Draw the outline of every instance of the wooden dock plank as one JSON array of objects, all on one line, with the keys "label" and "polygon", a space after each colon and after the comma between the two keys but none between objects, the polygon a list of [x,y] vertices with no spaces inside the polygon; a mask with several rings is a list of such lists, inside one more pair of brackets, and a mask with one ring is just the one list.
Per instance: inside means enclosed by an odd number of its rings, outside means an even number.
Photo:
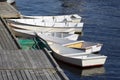
[{"label": "wooden dock plank", "polygon": [[45,74],[47,79],[48,80],[53,80],[50,76],[47,70],[43,69],[43,74]]},{"label": "wooden dock plank", "polygon": [[[32,50],[32,52],[31,56],[35,57],[33,58],[37,60],[36,63],[37,61],[36,65],[37,64],[43,68],[53,68],[53,67],[48,59],[42,50],[35,50],[37,51]],[[41,53],[42,53],[42,54],[41,55]]]},{"label": "wooden dock plank", "polygon": [[[6,40],[6,34],[4,30],[1,30],[2,33],[1,38],[3,38],[3,44],[4,44],[6,49],[10,49],[11,48],[10,44],[6,44],[9,43],[8,38]],[[13,47],[14,47],[14,46],[13,45]]]},{"label": "wooden dock plank", "polygon": [[15,70],[10,70],[13,80],[19,80],[17,75],[16,74]]},{"label": "wooden dock plank", "polygon": [[[30,55],[34,53],[30,52],[24,51],[23,55],[24,54],[25,55],[26,53],[27,59],[25,60],[30,61],[31,66],[32,64],[31,68],[36,69],[39,67],[37,66],[41,67],[43,66],[36,64],[37,62],[37,57],[35,60],[32,58],[36,57],[34,55],[32,56]],[[28,53],[29,53],[29,54],[28,55]]]},{"label": "wooden dock plank", "polygon": [[[7,51],[1,50],[0,55],[0,70],[3,70],[1,71],[2,77],[6,80],[10,80],[14,79],[23,80],[27,80],[25,79],[30,80],[63,80],[58,73],[58,69],[57,71],[56,67],[52,66],[50,60],[49,62],[49,57],[48,59],[46,55],[45,57],[45,53],[41,50],[5,50]],[[40,54],[44,55],[44,59],[43,56],[37,56]],[[40,63],[37,63],[42,60],[45,59],[45,60]],[[47,66],[50,64],[51,66]],[[46,63],[47,61],[47,65]],[[25,66],[26,65],[28,66]]]},{"label": "wooden dock plank", "polygon": [[[52,63],[50,63],[50,60],[49,62],[48,57],[47,59],[45,53],[41,50],[38,50],[36,54],[38,57],[42,56],[44,57],[41,57],[41,62],[45,64],[43,65],[46,65],[46,67],[53,67]],[[43,62],[46,61],[46,63]],[[42,53],[43,53],[45,54],[41,54]]]},{"label": "wooden dock plank", "polygon": [[7,50],[11,50],[20,49],[20,46],[19,45],[12,34],[4,20],[1,18],[0,19],[0,44],[1,48]]},{"label": "wooden dock plank", "polygon": [[9,80],[7,76],[7,74],[5,70],[2,70],[2,75],[3,79],[1,80]]},{"label": "wooden dock plank", "polygon": [[[53,79],[54,80],[54,79],[61,80],[60,76],[58,75],[56,71],[51,69],[52,70],[48,71],[49,74]],[[52,73],[52,74],[51,75],[51,73]]]},{"label": "wooden dock plank", "polygon": [[33,70],[29,70],[30,76],[31,74],[32,79],[37,80],[38,80],[36,76],[37,75],[35,75]]},{"label": "wooden dock plank", "polygon": [[[3,44],[6,44],[6,48],[9,49],[15,49],[14,42],[8,34],[9,34],[5,28],[3,31],[2,29],[3,35],[3,36],[5,43]],[[13,47],[11,47],[12,44]],[[10,43],[11,41],[11,45]],[[8,43],[10,44],[7,44]]]},{"label": "wooden dock plank", "polygon": [[8,80],[13,80],[13,78],[9,70],[6,70],[7,76],[8,76]]},{"label": "wooden dock plank", "polygon": [[26,75],[24,70],[22,70],[20,71],[23,78],[23,80],[28,80],[27,75]]},{"label": "wooden dock plank", "polygon": [[2,73],[0,69],[0,80],[3,80]]},{"label": "wooden dock plank", "polygon": [[[54,68],[51,63],[47,57],[46,55],[45,57],[45,53],[41,50],[5,50],[7,51],[1,50],[0,55],[0,61],[1,59],[0,64],[0,69],[4,68],[9,69],[14,69],[12,68],[17,69],[25,69],[23,68],[32,69],[30,68],[34,69],[38,69],[41,68],[46,69],[44,68],[49,69],[50,69]],[[39,55],[40,54],[42,55]]]},{"label": "wooden dock plank", "polygon": [[[32,59],[37,61],[34,63],[38,66],[42,66],[40,67],[44,68],[42,67],[46,68],[44,67],[45,65],[42,61],[42,56],[41,58],[38,54],[42,52],[34,51],[32,49],[32,55],[30,52],[30,57],[31,55]],[[32,56],[33,56],[34,57],[32,57]]]},{"label": "wooden dock plank", "polygon": [[20,14],[13,6],[6,2],[0,2],[0,16],[2,16],[4,18],[20,18]]},{"label": "wooden dock plank", "polygon": [[32,76],[29,71],[30,70],[25,70],[25,72],[27,76],[28,80],[33,80]]},{"label": "wooden dock plank", "polygon": [[[40,71],[36,70],[33,70],[34,73],[37,79],[37,80],[41,79],[39,80],[43,80],[42,75],[43,75],[42,71],[38,70]],[[43,78],[46,80],[48,79]]]},{"label": "wooden dock plank", "polygon": [[20,70],[15,70],[15,72],[17,76],[17,77],[19,80],[23,80],[23,78],[20,72]]},{"label": "wooden dock plank", "polygon": [[48,80],[47,77],[42,70],[35,70],[36,76],[39,78],[37,79],[41,78],[41,80]]},{"label": "wooden dock plank", "polygon": [[2,49],[6,48],[6,44],[4,44],[5,42],[4,43],[4,38],[2,38],[2,34],[3,34],[1,30],[0,31],[0,44]]}]

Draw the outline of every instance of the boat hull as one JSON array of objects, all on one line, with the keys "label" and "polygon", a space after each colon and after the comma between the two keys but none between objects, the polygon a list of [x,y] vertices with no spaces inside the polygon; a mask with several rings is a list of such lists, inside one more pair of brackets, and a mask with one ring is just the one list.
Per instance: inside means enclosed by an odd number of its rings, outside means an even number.
[{"label": "boat hull", "polygon": [[83,52],[83,51],[70,48],[69,48],[62,46],[61,46],[57,44],[53,43],[54,44],[49,44],[50,47],[53,51],[53,56],[57,59],[59,60],[67,63],[70,64],[77,66],[84,67],[89,67],[100,66],[104,65],[104,64],[106,60],[107,56],[106,56],[99,54],[95,54]]},{"label": "boat hull", "polygon": [[72,14],[70,15],[63,15],[49,16],[26,16],[22,15],[23,18],[30,19],[42,19],[42,21],[51,22],[71,22],[80,23],[82,18],[82,17],[77,14]]},{"label": "boat hull", "polygon": [[88,58],[85,59],[83,55],[83,58],[81,55],[81,58],[72,58],[68,56],[63,56],[56,53],[53,53],[53,56],[57,59],[64,62],[75,66],[86,67],[93,67],[100,66],[104,65],[105,62],[107,57],[103,57],[97,58],[98,57],[94,58],[88,59],[90,58],[86,59]]},{"label": "boat hull", "polygon": [[[51,36],[51,38],[57,37],[61,38],[65,38],[69,40],[75,40],[76,41],[78,39],[79,35],[75,34],[68,34],[66,35],[65,33],[65,35],[62,33],[59,33],[60,34],[61,34],[61,36],[59,35],[60,36],[56,35],[53,34],[58,34],[56,33],[36,33],[40,35],[40,37],[47,36]],[[31,38],[35,36],[35,32],[33,31],[26,30],[12,29],[12,31],[15,35],[15,36],[27,38]]]},{"label": "boat hull", "polygon": [[44,22],[40,19],[9,19],[8,21],[16,23],[28,25],[37,26],[51,27],[75,27],[73,28],[78,27],[80,27],[78,28],[83,27],[84,23],[83,22],[79,23],[67,22],[47,22],[49,21]]},{"label": "boat hull", "polygon": [[10,26],[10,27],[23,30],[29,30],[37,32],[37,31],[42,32],[61,32],[74,34],[76,32],[82,32],[82,27],[75,27],[77,28],[71,27],[46,27],[42,26],[40,27],[34,26],[22,25],[12,24],[13,23],[9,24]]},{"label": "boat hull", "polygon": [[99,44],[95,46],[92,46],[92,52],[96,53],[100,51],[103,45],[104,44]]},{"label": "boat hull", "polygon": [[15,0],[7,0],[7,2],[11,4],[15,3]]}]

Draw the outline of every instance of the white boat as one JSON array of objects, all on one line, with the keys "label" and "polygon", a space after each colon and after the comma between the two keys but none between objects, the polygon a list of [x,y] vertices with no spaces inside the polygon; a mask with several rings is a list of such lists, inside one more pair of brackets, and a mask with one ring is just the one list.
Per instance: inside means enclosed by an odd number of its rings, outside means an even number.
[{"label": "white boat", "polygon": [[[67,47],[72,48],[78,49],[88,53],[92,53],[99,52],[101,50],[102,44],[98,43],[89,42],[81,40],[82,41],[76,41],[78,37],[79,36],[74,34],[63,38],[57,37],[56,36],[54,37],[50,35],[40,34],[42,33],[36,32],[38,35],[40,37],[45,40],[49,43],[55,43],[60,45],[63,46]],[[16,36],[27,37],[33,37],[35,35],[34,32],[26,30],[13,29],[13,31]]]},{"label": "white boat", "polygon": [[7,0],[7,2],[11,4],[15,2],[15,0]]},{"label": "white boat", "polygon": [[65,47],[54,43],[50,44],[52,45],[49,44],[51,49],[54,51],[53,54],[54,57],[59,60],[65,62],[76,66],[87,67],[92,67],[104,65],[104,64],[106,60],[107,56],[102,55],[98,54],[89,54],[85,52],[83,52],[80,50],[78,50],[70,48]]},{"label": "white boat", "polygon": [[[35,35],[35,33],[39,33],[41,32],[36,32],[27,30],[13,29],[12,27],[12,31],[15,35],[15,36],[27,38],[33,38]],[[75,34],[68,34],[67,36],[63,36],[63,33],[62,36],[58,36],[54,35],[56,36],[52,35],[55,33],[41,33],[41,35],[46,36],[51,36],[55,37],[64,38],[70,40],[76,41],[78,39],[79,35]]]},{"label": "white boat", "polygon": [[[48,26],[44,27],[44,26],[39,27],[35,26],[31,26],[22,24],[18,24],[10,23],[9,25],[14,28],[18,29],[29,30],[37,32],[37,31],[42,32],[59,32],[70,33],[74,33],[78,32],[76,33],[81,34],[82,30],[82,27],[60,27],[52,26],[54,27]],[[58,24],[59,24],[59,23],[58,22]]]},{"label": "white boat", "polygon": [[61,38],[57,37],[49,36],[38,34],[39,36],[40,37],[47,41],[49,43],[55,43],[60,45],[63,46],[67,47],[81,50],[88,53],[95,53],[100,51],[102,47],[102,44],[98,43],[90,42],[82,40],[78,41],[72,40],[73,39],[69,40],[71,39]]},{"label": "white boat", "polygon": [[83,24],[82,22],[80,23],[66,22],[60,22],[62,23],[56,22],[47,22],[49,21],[44,22],[40,19],[9,19],[7,20],[12,21],[18,23],[29,25],[39,26],[50,27],[79,27],[79,28],[83,27],[84,22]]},{"label": "white boat", "polygon": [[82,18],[82,17],[77,14],[73,14],[69,15],[64,15],[50,16],[28,16],[22,15],[23,18],[27,18],[36,19],[41,19],[41,21],[50,22],[73,22],[80,23]]}]

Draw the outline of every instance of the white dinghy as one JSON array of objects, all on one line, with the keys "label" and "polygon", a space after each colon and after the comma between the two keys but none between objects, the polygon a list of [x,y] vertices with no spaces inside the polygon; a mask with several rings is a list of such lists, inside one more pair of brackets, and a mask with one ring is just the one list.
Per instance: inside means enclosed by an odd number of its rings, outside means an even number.
[{"label": "white dinghy", "polygon": [[107,56],[102,55],[98,54],[90,54],[83,52],[80,50],[78,50],[70,48],[65,47],[54,43],[50,44],[49,44],[51,49],[54,51],[53,54],[54,57],[59,60],[65,62],[76,66],[87,67],[92,67],[104,65],[104,64],[106,60]]},{"label": "white dinghy", "polygon": [[73,22],[80,23],[82,18],[82,17],[77,14],[72,14],[70,15],[64,15],[50,16],[28,16],[22,15],[23,18],[36,19],[41,19],[41,21],[48,22]]},{"label": "white dinghy", "polygon": [[10,23],[10,25],[9,23],[10,27],[17,29],[28,30],[38,32],[38,31],[41,32],[60,32],[69,33],[73,34],[71,33],[75,33],[78,32],[76,33],[81,34],[82,30],[82,27],[48,27],[40,26],[42,27],[32,26],[22,24],[18,24]]},{"label": "white dinghy", "polygon": [[67,47],[81,50],[85,52],[91,53],[95,53],[100,51],[102,47],[103,44],[91,42],[85,41],[83,40],[77,41],[70,39],[72,40],[69,39],[56,37],[43,35],[38,33],[38,36],[42,38],[48,42],[49,43],[55,43],[60,45],[63,46]]},{"label": "white dinghy", "polygon": [[[15,35],[15,36],[27,38],[33,38],[35,35],[35,33],[39,33],[41,32],[36,32],[27,30],[13,29],[12,27],[12,31]],[[52,35],[55,33],[51,33],[47,32],[49,33],[41,33],[41,35],[45,36],[49,36],[62,38],[75,41],[78,39],[79,35],[75,34],[69,34],[65,36],[64,37],[62,32],[61,36],[58,36],[54,35],[56,36]]]},{"label": "white dinghy", "polygon": [[69,28],[83,28],[83,24],[85,23],[79,23],[65,22],[60,22],[62,23],[54,22],[42,22],[42,20],[40,19],[8,19],[8,21],[15,22],[21,24],[31,25],[41,27],[57,27],[62,28],[60,27]]}]

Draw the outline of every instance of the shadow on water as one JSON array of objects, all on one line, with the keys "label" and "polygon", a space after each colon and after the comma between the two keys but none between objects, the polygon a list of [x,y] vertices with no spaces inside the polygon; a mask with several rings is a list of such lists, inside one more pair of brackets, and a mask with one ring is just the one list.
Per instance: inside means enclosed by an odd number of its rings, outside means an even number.
[{"label": "shadow on water", "polygon": [[71,73],[72,75],[71,79],[73,77],[79,77],[92,76],[96,76],[105,74],[105,68],[102,66],[98,67],[84,68],[85,69],[78,67],[77,67],[67,64],[61,62],[57,60],[57,62],[67,75],[70,77]]},{"label": "shadow on water", "polygon": [[59,0],[61,1],[62,13],[63,14],[71,14],[80,13],[82,10],[81,5],[84,3],[80,0]]},{"label": "shadow on water", "polygon": [[[67,8],[77,7],[79,3],[78,4],[78,0],[73,0],[75,1],[71,0],[59,0],[63,3],[62,4],[61,6]],[[81,4],[80,0],[79,1]]]}]

